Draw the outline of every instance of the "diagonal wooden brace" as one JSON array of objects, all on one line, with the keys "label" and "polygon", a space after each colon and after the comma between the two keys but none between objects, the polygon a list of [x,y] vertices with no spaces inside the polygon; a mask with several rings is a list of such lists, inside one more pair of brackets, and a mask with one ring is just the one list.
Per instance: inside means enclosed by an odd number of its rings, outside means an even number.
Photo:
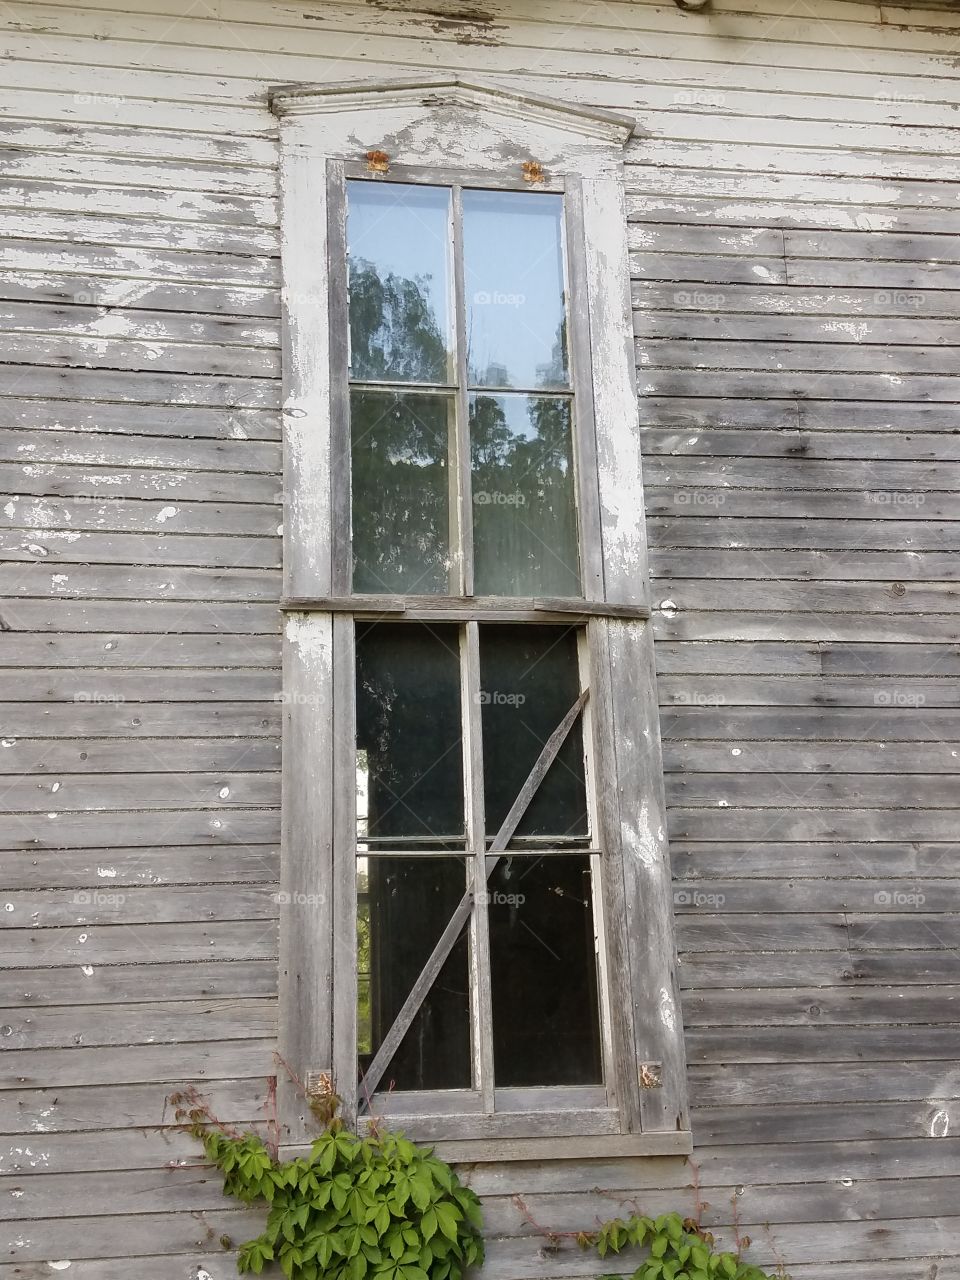
[{"label": "diagonal wooden brace", "polygon": [[[468,890],[460,901],[361,1081],[361,1111],[368,1109],[372,1096],[460,935],[473,910],[474,894]],[[504,851],[588,699],[590,690],[584,690],[547,741],[531,771],[487,852],[486,875],[488,881],[499,861],[499,857],[489,857]]]}]

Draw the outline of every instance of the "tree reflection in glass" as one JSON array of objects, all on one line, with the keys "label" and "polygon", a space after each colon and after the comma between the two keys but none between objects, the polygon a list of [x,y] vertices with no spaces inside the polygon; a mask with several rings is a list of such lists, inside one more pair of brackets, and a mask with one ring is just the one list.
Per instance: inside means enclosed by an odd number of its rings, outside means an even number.
[{"label": "tree reflection in glass", "polygon": [[580,594],[579,561],[572,450],[571,404],[568,398],[514,394],[491,395],[475,394],[470,396],[470,414],[474,524],[475,587],[479,594],[522,596],[576,596]]},{"label": "tree reflection in glass", "polygon": [[354,381],[449,383],[452,347],[450,307],[449,227],[451,194],[449,189],[409,184],[349,182],[348,231],[350,343],[350,374]]},{"label": "tree reflection in glass", "polygon": [[447,593],[450,565],[448,469],[448,450],[453,410],[452,399],[442,396],[353,389],[351,395],[354,591],[374,593]]}]

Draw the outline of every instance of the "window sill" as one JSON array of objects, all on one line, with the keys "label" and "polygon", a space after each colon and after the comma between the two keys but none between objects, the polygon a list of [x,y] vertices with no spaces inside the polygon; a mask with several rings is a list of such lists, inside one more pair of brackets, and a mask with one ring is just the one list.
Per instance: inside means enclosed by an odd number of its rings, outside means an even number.
[{"label": "window sill", "polygon": [[[693,1153],[693,1139],[690,1131],[589,1136],[579,1135],[567,1136],[433,1140],[418,1136],[413,1125],[401,1130],[411,1140],[430,1146],[441,1159],[450,1164],[495,1163],[540,1160],[589,1160],[629,1158],[676,1157],[685,1158]],[[309,1146],[292,1144],[281,1148],[281,1158],[286,1159],[309,1155]]]},{"label": "window sill", "polygon": [[436,1154],[448,1163],[457,1164],[535,1160],[556,1160],[569,1159],[584,1160],[632,1157],[686,1157],[693,1153],[692,1133],[684,1132],[647,1133],[592,1136],[510,1138],[438,1141],[435,1145]]}]

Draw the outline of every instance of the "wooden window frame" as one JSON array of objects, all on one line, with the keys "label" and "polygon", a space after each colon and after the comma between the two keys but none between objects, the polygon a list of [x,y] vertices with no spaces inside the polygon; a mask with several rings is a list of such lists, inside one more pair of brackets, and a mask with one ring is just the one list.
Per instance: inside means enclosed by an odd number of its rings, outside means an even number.
[{"label": "wooden window frame", "polygon": [[[653,657],[631,321],[621,152],[634,127],[626,118],[458,78],[338,86],[292,86],[273,91],[270,105],[281,121],[282,243],[284,286],[284,699],[280,954],[280,1055],[306,1088],[332,1080],[352,1121],[356,1070],[354,622],[364,617],[459,623],[464,691],[479,680],[479,625],[491,620],[580,623],[582,683],[590,688],[582,727],[596,809],[594,842],[604,851],[597,909],[602,919],[601,1001],[606,1073],[603,1106],[591,1090],[497,1090],[498,1110],[481,1088],[479,1110],[457,1110],[458,1098],[397,1094],[387,1106],[411,1136],[434,1142],[448,1159],[491,1159],[687,1153],[691,1150]],[[351,594],[349,428],[347,399],[344,181],[365,172],[364,163],[388,164],[389,178],[525,190],[533,172],[539,189],[563,191],[581,569],[583,599],[527,600],[484,597],[374,597]],[[281,1122],[293,1147],[306,1141],[316,1127],[301,1089],[281,1082]],[[464,709],[468,791],[477,774],[476,707]],[[483,957],[483,929],[473,919],[474,957]]]}]

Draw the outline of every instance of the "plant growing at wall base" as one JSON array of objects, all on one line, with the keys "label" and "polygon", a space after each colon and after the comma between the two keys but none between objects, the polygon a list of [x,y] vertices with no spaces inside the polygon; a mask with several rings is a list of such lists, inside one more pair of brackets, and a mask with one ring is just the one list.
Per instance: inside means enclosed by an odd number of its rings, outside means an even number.
[{"label": "plant growing at wall base", "polygon": [[[740,1252],[718,1251],[713,1236],[692,1219],[682,1219],[679,1214],[671,1213],[656,1218],[634,1215],[626,1219],[618,1218],[604,1223],[596,1233],[580,1233],[577,1241],[585,1248],[594,1247],[601,1258],[634,1247],[646,1247],[649,1256],[631,1273],[630,1280],[778,1280],[755,1265],[741,1261]],[[618,1275],[606,1275],[600,1280],[622,1280]],[[741,1249],[749,1245],[749,1238],[739,1240]]]},{"label": "plant growing at wall base", "polygon": [[203,1145],[207,1157],[224,1175],[224,1192],[248,1204],[263,1200],[270,1207],[264,1232],[239,1247],[238,1272],[258,1274],[277,1265],[289,1280],[461,1280],[466,1267],[483,1263],[482,1217],[478,1199],[432,1151],[393,1133],[377,1131],[364,1138],[345,1130],[337,1119],[312,1143],[309,1155],[281,1161],[256,1133],[234,1133],[215,1123],[205,1107],[176,1100],[178,1118]]}]

